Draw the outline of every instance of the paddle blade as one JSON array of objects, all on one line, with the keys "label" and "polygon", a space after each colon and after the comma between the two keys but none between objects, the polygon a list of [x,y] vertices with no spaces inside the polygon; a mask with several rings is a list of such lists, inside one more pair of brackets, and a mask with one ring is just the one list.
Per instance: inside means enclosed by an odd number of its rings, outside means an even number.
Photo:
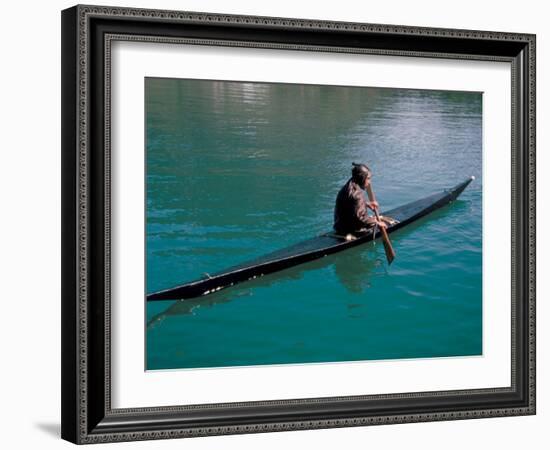
[{"label": "paddle blade", "polygon": [[395,258],[395,252],[391,243],[389,239],[389,237],[385,228],[381,228],[382,238],[387,259],[388,263],[388,264],[392,265],[391,264]]}]

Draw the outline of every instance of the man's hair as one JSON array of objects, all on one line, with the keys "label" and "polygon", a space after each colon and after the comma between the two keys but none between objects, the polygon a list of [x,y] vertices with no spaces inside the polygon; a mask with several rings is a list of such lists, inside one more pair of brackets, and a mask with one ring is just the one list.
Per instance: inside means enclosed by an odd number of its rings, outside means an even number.
[{"label": "man's hair", "polygon": [[363,186],[367,178],[371,177],[371,170],[367,165],[363,164],[356,163],[352,163],[353,166],[352,171],[352,178],[354,182]]}]

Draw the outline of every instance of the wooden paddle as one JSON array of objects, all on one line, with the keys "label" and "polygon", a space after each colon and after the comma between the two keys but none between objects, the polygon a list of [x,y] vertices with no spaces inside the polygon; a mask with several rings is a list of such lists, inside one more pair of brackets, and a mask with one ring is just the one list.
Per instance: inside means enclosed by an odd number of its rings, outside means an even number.
[{"label": "wooden paddle", "polygon": [[[382,227],[379,227],[381,232],[386,256],[387,257],[388,265],[392,263],[396,255],[389,238],[386,228]],[[376,201],[374,193],[372,189],[372,185],[370,182],[366,189],[370,202],[375,202]],[[377,220],[380,221],[380,217],[379,212],[377,207],[374,211]]]}]

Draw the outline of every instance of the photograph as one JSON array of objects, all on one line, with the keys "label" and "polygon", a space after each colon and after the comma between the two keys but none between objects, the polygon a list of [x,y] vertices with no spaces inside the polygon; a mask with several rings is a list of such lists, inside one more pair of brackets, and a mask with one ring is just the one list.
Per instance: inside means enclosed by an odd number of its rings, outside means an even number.
[{"label": "photograph", "polygon": [[483,357],[483,92],[262,82],[144,77],[145,164],[145,370],[192,369],[432,358]]}]

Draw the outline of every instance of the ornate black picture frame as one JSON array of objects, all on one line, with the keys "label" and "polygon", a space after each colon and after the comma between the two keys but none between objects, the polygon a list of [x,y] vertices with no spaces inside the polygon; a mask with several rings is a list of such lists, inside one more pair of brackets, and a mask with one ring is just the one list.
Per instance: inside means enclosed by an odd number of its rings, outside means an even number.
[{"label": "ornate black picture frame", "polygon": [[[535,414],[535,35],[525,34],[289,19],[89,6],[76,6],[62,12],[62,438],[78,444],[259,432]],[[252,48],[354,53],[510,62],[512,69],[512,212],[512,295],[511,386],[483,389],[343,397],[315,398],[206,405],[113,409],[111,405],[110,238],[110,44],[116,40],[248,47]]]}]

